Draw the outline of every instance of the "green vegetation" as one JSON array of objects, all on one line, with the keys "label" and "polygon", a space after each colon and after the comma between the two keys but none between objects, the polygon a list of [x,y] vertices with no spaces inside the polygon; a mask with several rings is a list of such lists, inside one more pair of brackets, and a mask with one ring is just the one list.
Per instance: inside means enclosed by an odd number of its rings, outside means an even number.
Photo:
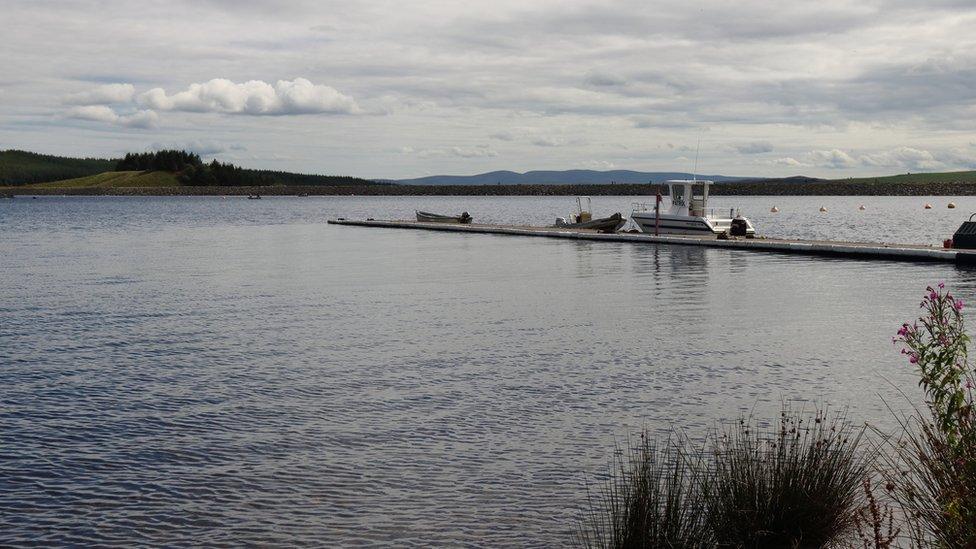
[{"label": "green vegetation", "polygon": [[116,189],[134,187],[179,187],[180,183],[175,174],[162,171],[111,171],[90,176],[22,186],[18,189],[28,190],[51,189]]},{"label": "green vegetation", "polygon": [[164,150],[144,153],[129,153],[116,164],[116,171],[135,170],[159,170],[177,174],[180,184],[191,186],[261,186],[284,185],[368,185],[374,182],[354,177],[310,175],[264,170],[245,169],[229,163],[221,163],[215,159],[208,163],[203,163],[199,155],[180,150]]},{"label": "green vegetation", "polygon": [[762,429],[759,424],[745,419],[712,435],[713,442],[698,448],[684,439],[671,438],[659,448],[645,431],[628,461],[619,457],[599,497],[592,499],[579,525],[577,541],[586,548],[808,547],[834,546],[857,535],[857,518],[866,504],[861,482],[866,478],[870,458],[859,451],[863,427],[856,427],[841,416],[784,410],[775,429]]},{"label": "green vegetation", "polygon": [[927,173],[912,173],[888,176],[839,179],[831,181],[836,183],[865,184],[892,185],[919,184],[950,183],[972,183],[976,182],[976,171],[961,171],[957,172]]},{"label": "green vegetation", "polygon": [[62,180],[93,175],[113,169],[115,160],[91,158],[71,158],[47,155],[17,150],[5,150],[0,152],[0,186],[16,186]]},{"label": "green vegetation", "polygon": [[11,190],[58,191],[82,193],[113,194],[113,189],[169,189],[187,187],[246,187],[293,186],[312,187],[363,186],[382,185],[371,181],[354,177],[301,174],[276,171],[247,169],[215,160],[205,164],[197,154],[181,150],[164,150],[144,153],[128,153],[120,160],[74,159],[43,155],[20,151],[0,151],[0,188],[6,187]]}]

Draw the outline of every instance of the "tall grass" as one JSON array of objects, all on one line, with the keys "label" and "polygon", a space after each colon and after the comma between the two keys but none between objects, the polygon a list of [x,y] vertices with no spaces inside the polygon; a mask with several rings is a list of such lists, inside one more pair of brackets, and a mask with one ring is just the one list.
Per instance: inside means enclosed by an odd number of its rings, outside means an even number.
[{"label": "tall grass", "polygon": [[962,439],[964,448],[949,443],[949,439],[934,422],[915,418],[906,427],[903,435],[886,458],[888,464],[886,480],[893,496],[904,514],[911,537],[919,547],[976,548],[976,443],[976,438],[966,437]]},{"label": "tall grass", "polygon": [[707,486],[707,470],[702,461],[700,452],[690,452],[688,442],[676,436],[670,437],[660,445],[644,432],[638,444],[618,453],[610,468],[609,477],[595,496],[589,498],[589,505],[582,515],[577,533],[578,545],[594,549],[625,548],[697,548],[713,546],[711,530],[706,523],[705,490]]},{"label": "tall grass", "polygon": [[784,409],[776,429],[761,429],[746,419],[716,434],[710,446],[696,449],[671,437],[661,447],[643,435],[639,444],[620,454],[603,489],[591,501],[580,523],[578,540],[582,546],[592,548],[717,547],[819,547],[853,533],[855,516],[863,501],[862,480],[866,477],[868,461],[858,447],[864,430],[850,425],[843,417],[824,413],[806,414]]},{"label": "tall grass", "polygon": [[726,430],[713,446],[714,471],[709,494],[709,521],[719,546],[736,547],[820,547],[839,540],[852,531],[854,515],[861,506],[863,480],[868,472],[868,461],[859,447],[864,428],[855,428],[842,417],[821,412],[806,414],[784,410],[775,428],[761,429],[744,420]]}]

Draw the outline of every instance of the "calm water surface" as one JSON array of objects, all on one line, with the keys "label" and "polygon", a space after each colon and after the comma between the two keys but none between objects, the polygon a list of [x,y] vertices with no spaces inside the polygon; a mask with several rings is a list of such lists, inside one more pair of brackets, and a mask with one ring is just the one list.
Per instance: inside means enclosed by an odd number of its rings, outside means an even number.
[{"label": "calm water surface", "polygon": [[[900,390],[915,396],[915,380],[889,341],[898,324],[915,316],[924,285],[943,280],[966,300],[976,297],[976,273],[949,265],[854,261],[704,249],[450,234],[327,226],[327,217],[409,217],[414,209],[471,212],[478,221],[546,223],[570,210],[570,198],[374,197],[316,198],[47,198],[0,201],[0,544],[224,545],[555,546],[569,540],[587,479],[603,471],[615,443],[645,427],[663,431],[673,425],[701,434],[717,420],[745,413],[774,414],[784,399],[809,399],[848,409],[854,418],[886,428],[894,424],[883,400],[906,409]],[[716,208],[738,205],[770,236],[938,243],[976,208],[974,198],[953,199],[961,208],[946,211],[947,198],[746,197],[714,199]],[[629,211],[630,197],[594,198],[597,211]]]}]

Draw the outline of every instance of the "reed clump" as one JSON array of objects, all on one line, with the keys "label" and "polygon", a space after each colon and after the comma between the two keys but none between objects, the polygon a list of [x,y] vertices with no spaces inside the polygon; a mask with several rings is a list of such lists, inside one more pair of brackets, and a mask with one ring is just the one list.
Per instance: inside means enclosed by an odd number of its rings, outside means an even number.
[{"label": "reed clump", "polygon": [[736,426],[726,429],[713,446],[712,455],[713,466],[708,501],[709,522],[720,547],[819,547],[836,542],[850,532],[855,514],[861,503],[861,483],[868,471],[868,459],[859,446],[864,430],[850,424],[843,416],[819,412],[807,414],[784,410],[775,427],[762,429],[742,419]]},{"label": "reed clump", "polygon": [[596,548],[717,547],[818,547],[839,541],[853,530],[855,515],[862,503],[861,483],[869,466],[864,454],[858,451],[863,429],[852,426],[842,416],[785,409],[774,429],[763,428],[745,417],[733,426],[721,428],[704,444],[696,447],[683,438],[671,436],[664,445],[655,444],[647,433],[614,464],[614,470],[603,489],[591,500],[581,522],[578,538],[582,546]]},{"label": "reed clump", "polygon": [[689,446],[681,437],[671,436],[661,444],[644,432],[639,443],[616,453],[607,478],[597,494],[589,498],[589,507],[582,517],[577,532],[579,545],[590,548],[648,548],[652,547],[693,548],[713,546],[711,530],[706,521],[705,493],[707,486],[706,470],[699,455],[689,451]]}]

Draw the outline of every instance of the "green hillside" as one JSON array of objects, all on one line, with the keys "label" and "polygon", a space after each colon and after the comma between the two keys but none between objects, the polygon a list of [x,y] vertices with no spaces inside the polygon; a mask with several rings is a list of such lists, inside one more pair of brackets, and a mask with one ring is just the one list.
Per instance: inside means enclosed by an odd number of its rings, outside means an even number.
[{"label": "green hillside", "polygon": [[875,184],[884,185],[895,184],[899,185],[906,184],[960,183],[972,183],[976,182],[976,171],[960,171],[958,172],[924,173],[912,173],[888,176],[839,179],[833,181],[837,183],[868,184]]},{"label": "green hillside", "polygon": [[34,189],[74,189],[95,188],[106,189],[132,187],[180,187],[176,174],[162,171],[143,172],[139,171],[111,171],[94,175],[57,181],[39,183],[18,187],[23,190]]},{"label": "green hillside", "polygon": [[116,160],[89,158],[71,158],[47,155],[17,150],[5,150],[0,152],[0,186],[13,186],[54,181],[88,176],[114,169]]}]

